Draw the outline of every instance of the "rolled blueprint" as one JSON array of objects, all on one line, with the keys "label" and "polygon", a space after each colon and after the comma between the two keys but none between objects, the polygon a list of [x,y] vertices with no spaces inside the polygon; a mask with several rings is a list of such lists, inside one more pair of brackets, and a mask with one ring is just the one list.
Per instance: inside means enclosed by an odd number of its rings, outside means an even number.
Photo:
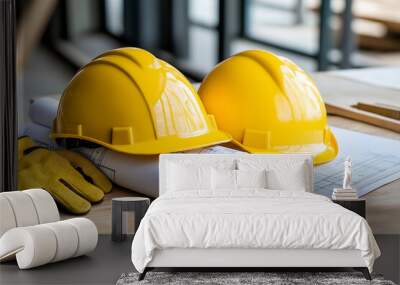
[{"label": "rolled blueprint", "polygon": [[[80,148],[76,150],[85,155],[90,160],[108,176],[114,183],[123,187],[150,197],[158,197],[159,191],[158,155],[131,155],[115,152],[101,147],[93,149],[87,148]],[[184,153],[242,153],[240,151],[220,146],[211,147],[193,150]]]},{"label": "rolled blueprint", "polygon": [[53,141],[50,137],[50,135],[51,129],[47,127],[34,123],[28,123],[24,130],[23,134],[30,137],[36,142],[42,146],[46,147],[50,149],[54,149],[58,147],[55,141]]},{"label": "rolled blueprint", "polygon": [[115,152],[102,147],[93,149],[89,148],[79,148],[76,150],[84,155],[96,165],[100,169],[116,184],[126,188],[151,197],[158,197],[158,156],[147,156],[131,155]]},{"label": "rolled blueprint", "polygon": [[35,123],[48,128],[51,128],[54,120],[56,116],[60,98],[60,95],[48,95],[50,96],[45,96],[38,98],[32,99],[30,103],[29,110],[29,116],[31,120]]}]

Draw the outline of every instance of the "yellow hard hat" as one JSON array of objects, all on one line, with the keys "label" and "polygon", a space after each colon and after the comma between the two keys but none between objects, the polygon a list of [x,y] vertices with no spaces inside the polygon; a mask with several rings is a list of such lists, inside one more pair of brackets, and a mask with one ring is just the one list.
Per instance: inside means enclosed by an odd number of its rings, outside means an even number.
[{"label": "yellow hard hat", "polygon": [[257,50],[250,50],[234,55],[216,66],[206,77],[200,86],[199,93],[207,112],[213,115],[220,129],[232,135],[233,142],[245,150],[252,153],[300,153],[307,152],[313,154],[315,164],[327,162],[335,158],[338,152],[338,147],[335,137],[327,125],[327,118],[325,106],[317,88],[310,77],[292,61],[265,51]]},{"label": "yellow hard hat", "polygon": [[80,139],[99,144],[116,151],[132,154],[155,154],[182,151],[230,141],[231,137],[227,134],[217,129],[214,118],[206,113],[197,93],[183,74],[169,64],[157,58],[147,51],[137,48],[122,48],[109,51],[99,56],[82,68],[75,76],[64,91],[59,106],[52,133],[52,138],[71,138]]}]

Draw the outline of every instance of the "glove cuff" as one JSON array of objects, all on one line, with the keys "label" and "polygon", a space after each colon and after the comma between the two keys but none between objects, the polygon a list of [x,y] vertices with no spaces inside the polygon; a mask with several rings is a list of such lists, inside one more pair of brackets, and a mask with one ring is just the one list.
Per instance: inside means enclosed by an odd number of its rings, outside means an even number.
[{"label": "glove cuff", "polygon": [[25,155],[29,153],[35,149],[39,147],[29,136],[20,136],[22,137],[18,137],[17,141],[18,143],[18,158],[19,160]]}]

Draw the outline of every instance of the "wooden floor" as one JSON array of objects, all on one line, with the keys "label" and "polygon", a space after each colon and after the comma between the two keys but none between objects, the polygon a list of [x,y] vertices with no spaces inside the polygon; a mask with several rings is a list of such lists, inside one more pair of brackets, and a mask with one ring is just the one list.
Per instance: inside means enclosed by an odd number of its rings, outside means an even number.
[{"label": "wooden floor", "polygon": [[[93,221],[96,225],[100,234],[111,234],[111,202],[112,198],[119,197],[133,196],[140,197],[144,196],[144,195],[122,188],[118,186],[114,186],[111,192],[104,196],[104,200],[100,203],[92,206],[90,212],[82,216],[88,218]],[[77,216],[63,212],[61,214],[61,219],[69,219]]]}]

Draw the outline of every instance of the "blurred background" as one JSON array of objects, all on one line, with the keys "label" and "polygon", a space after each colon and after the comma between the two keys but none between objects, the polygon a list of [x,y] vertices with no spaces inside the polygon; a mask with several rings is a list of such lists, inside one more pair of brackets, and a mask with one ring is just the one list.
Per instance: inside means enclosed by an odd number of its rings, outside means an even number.
[{"label": "blurred background", "polygon": [[31,98],[51,94],[60,94],[77,70],[98,54],[106,50],[124,46],[134,46],[144,48],[173,64],[193,81],[200,81],[214,65],[240,50],[259,48],[269,50],[290,58],[309,72],[400,64],[400,1],[396,0],[249,0],[17,0],[17,51],[19,128],[29,120],[26,109]]}]

